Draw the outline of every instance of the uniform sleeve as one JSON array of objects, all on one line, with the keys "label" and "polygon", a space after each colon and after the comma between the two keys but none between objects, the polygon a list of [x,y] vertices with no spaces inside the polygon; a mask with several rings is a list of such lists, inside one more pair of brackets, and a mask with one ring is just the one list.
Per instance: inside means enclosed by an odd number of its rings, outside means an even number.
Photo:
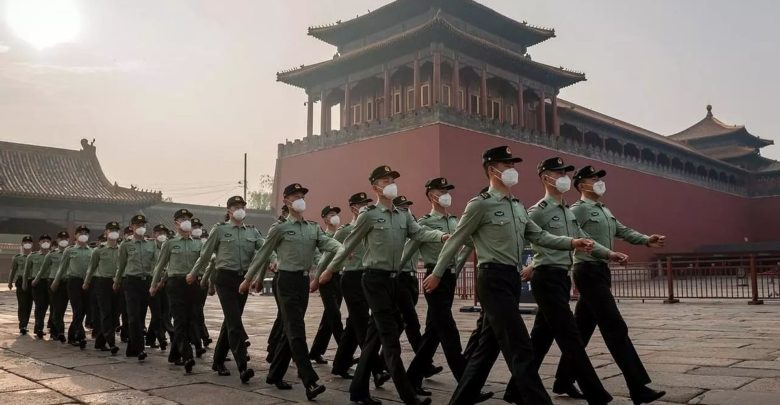
[{"label": "uniform sleeve", "polygon": [[634,245],[646,245],[650,237],[637,231],[624,225],[616,219],[616,237]]},{"label": "uniform sleeve", "polygon": [[17,272],[18,272],[19,264],[17,258],[20,256],[16,255],[12,258],[12,263],[11,270],[9,276],[9,284],[14,282],[15,277]]},{"label": "uniform sleeve", "polygon": [[[470,257],[471,257],[474,250],[473,243],[466,243],[462,248],[458,254],[455,262],[455,266],[453,270],[455,271],[456,278]],[[471,240],[468,241],[471,242]]]},{"label": "uniform sleeve", "polygon": [[565,236],[556,236],[544,230],[535,222],[529,218],[529,220],[526,224],[525,229],[524,238],[529,241],[540,246],[553,249],[562,250],[572,250],[572,238]]},{"label": "uniform sleeve", "polygon": [[415,221],[411,214],[407,214],[407,236],[412,240],[420,242],[441,242],[444,232],[421,226],[417,221]]},{"label": "uniform sleeve", "polygon": [[441,278],[462,246],[468,242],[479,227],[482,219],[482,212],[479,200],[473,200],[468,203],[464,212],[454,232],[445,243],[440,253],[435,267],[432,273],[437,277]]},{"label": "uniform sleeve", "polygon": [[166,241],[162,246],[159,253],[159,256],[154,269],[153,274],[151,285],[153,288],[156,287],[162,276],[165,268],[168,264],[170,259],[171,243],[170,241]]},{"label": "uniform sleeve", "polygon": [[125,242],[119,246],[118,263],[116,274],[114,278],[114,283],[120,283],[124,275],[127,262],[127,248],[128,244],[133,242]]},{"label": "uniform sleeve", "polygon": [[63,252],[63,256],[55,276],[54,282],[59,283],[66,272],[70,264],[70,250],[73,248],[68,248]]},{"label": "uniform sleeve", "polygon": [[401,259],[399,268],[404,268],[408,261],[410,261],[419,251],[420,246],[423,243],[416,240],[410,239],[405,243]]},{"label": "uniform sleeve", "polygon": [[89,284],[95,272],[99,265],[100,257],[100,248],[97,248],[92,251],[90,261],[85,278],[84,283]]},{"label": "uniform sleeve", "polygon": [[345,261],[348,257],[360,244],[372,228],[372,226],[368,219],[371,215],[366,212],[362,213],[364,214],[359,215],[355,225],[351,233],[345,238],[344,242],[327,268],[337,273],[341,271]]},{"label": "uniform sleeve", "polygon": [[219,225],[215,225],[210,232],[210,236],[201,250],[200,256],[193,267],[189,274],[195,276],[204,271],[209,262],[212,258],[212,254],[216,251],[219,245],[220,234]]},{"label": "uniform sleeve", "polygon": [[215,273],[216,273],[215,260],[214,258],[210,259],[205,271],[201,278],[201,288],[207,288],[212,281]]},{"label": "uniform sleeve", "polygon": [[250,264],[247,272],[245,275],[245,280],[250,280],[254,279],[258,272],[260,277],[264,277],[265,273],[267,269],[270,257],[279,244],[282,239],[282,233],[278,231],[279,227],[274,227],[269,230],[269,234],[261,248],[255,254]]},{"label": "uniform sleeve", "polygon": [[583,238],[592,240],[594,243],[594,247],[591,253],[592,256],[601,259],[608,260],[611,250],[607,248],[601,244],[597,242],[579,226],[579,219],[578,224],[576,231],[578,238]]},{"label": "uniform sleeve", "polygon": [[[316,272],[316,276],[319,277],[322,273],[330,264],[334,258],[337,252],[328,252],[326,251],[317,263]],[[333,237],[333,239],[342,244],[346,238],[350,233],[344,229],[346,228],[341,228],[336,231]]]},{"label": "uniform sleeve", "polygon": [[51,252],[50,252],[45,255],[42,265],[39,268],[37,272],[33,281],[34,282],[36,283],[40,281],[41,277],[41,275],[46,273],[51,265],[52,263]]},{"label": "uniform sleeve", "polygon": [[29,279],[32,265],[30,258],[32,254],[33,253],[26,255],[23,276],[23,281],[22,279],[23,288],[25,289],[27,288],[28,280]]}]

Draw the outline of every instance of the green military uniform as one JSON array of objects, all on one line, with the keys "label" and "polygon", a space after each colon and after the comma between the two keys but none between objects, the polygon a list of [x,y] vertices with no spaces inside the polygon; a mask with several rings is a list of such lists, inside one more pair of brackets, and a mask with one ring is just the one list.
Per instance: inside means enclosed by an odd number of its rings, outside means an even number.
[{"label": "green military uniform", "polygon": [[[24,288],[23,284],[26,258],[26,254],[18,253],[12,259],[11,271],[9,275],[9,288],[14,283],[16,290],[16,295],[18,308],[17,312],[20,334],[26,334],[30,316],[32,309],[33,300],[31,291]],[[23,242],[32,242],[32,238],[25,237]]]},{"label": "green military uniform", "polygon": [[[416,306],[419,300],[419,281],[417,275],[417,267],[419,259],[419,251],[413,251],[409,260],[405,260],[402,254],[400,270],[397,281],[398,288],[396,292],[396,304],[400,312],[403,325],[403,330],[406,335],[408,341],[415,353],[419,350],[422,341],[421,324],[417,313]],[[393,199],[393,205],[400,210],[405,211],[417,222],[417,218],[411,212],[410,208],[414,203],[408,200],[405,196],[401,195]],[[408,245],[411,239],[407,239],[405,246]],[[431,243],[442,243],[441,240]]]},{"label": "green military uniform", "polygon": [[44,320],[48,309],[50,305],[47,283],[39,283],[35,286],[30,286],[31,282],[40,271],[48,251],[37,251],[28,255],[25,261],[25,267],[23,275],[23,289],[31,291],[33,301],[35,305],[34,312],[35,323],[34,324],[34,331],[39,340],[44,336]]},{"label": "green military uniform", "polygon": [[[581,227],[593,240],[609,249],[613,249],[614,245],[614,238],[618,238],[635,245],[646,245],[650,237],[623,225],[603,203],[593,201],[584,198],[572,204],[571,209]],[[576,252],[574,259],[574,263],[590,262],[597,261],[608,263],[607,258],[595,256],[595,249],[593,254],[589,254],[585,252]]]},{"label": "green military uniform", "polygon": [[[58,291],[61,289],[66,295],[71,304],[72,314],[71,323],[68,329],[67,338],[68,342],[74,345],[78,344],[86,348],[86,334],[84,328],[84,320],[86,315],[86,311],[89,307],[89,293],[82,288],[84,283],[91,259],[93,249],[86,245],[82,246],[77,244],[64,250],[62,259],[54,281]],[[62,279],[67,279],[66,285],[60,285]],[[100,321],[93,320],[93,326]]]},{"label": "green military uniform", "polygon": [[66,342],[64,322],[64,315],[67,308],[67,293],[66,289],[58,289],[54,292],[51,288],[55,277],[63,257],[64,248],[58,248],[51,251],[46,255],[38,273],[33,282],[39,285],[44,285],[48,295],[50,312],[49,319],[50,335],[52,339],[57,339],[63,342]]},{"label": "green military uniform", "polygon": [[[120,312],[120,301],[124,301],[124,297],[113,291],[112,286],[119,264],[119,254],[121,245],[112,246],[108,243],[94,249],[84,281],[84,285],[91,286],[91,290],[95,297],[98,309],[97,321],[98,333],[95,342],[95,349],[111,350],[112,354],[116,354],[118,350],[115,343],[115,331],[118,324],[118,319]],[[119,224],[115,222],[109,222],[106,229],[119,230]]]},{"label": "green military uniform", "polygon": [[[325,364],[326,360],[322,357],[327,350],[332,335],[337,345],[340,343],[344,328],[340,309],[343,299],[340,283],[340,275],[334,282],[321,286],[319,290],[319,294],[323,304],[323,309],[321,319],[317,331],[311,345],[309,357],[319,364]],[[321,210],[321,216],[324,220],[328,220],[326,216],[333,212],[340,215],[341,211],[340,207],[332,207],[328,205]],[[326,259],[324,252],[318,248],[316,249],[315,264],[319,270],[319,264]],[[324,234],[332,239],[335,235],[335,231],[325,230]],[[317,277],[321,274],[317,271]],[[326,263],[324,267],[328,267]]]}]

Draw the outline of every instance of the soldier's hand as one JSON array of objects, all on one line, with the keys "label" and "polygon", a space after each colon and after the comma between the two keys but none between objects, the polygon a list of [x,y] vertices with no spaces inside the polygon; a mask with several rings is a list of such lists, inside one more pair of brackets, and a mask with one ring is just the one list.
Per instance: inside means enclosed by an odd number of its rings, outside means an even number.
[{"label": "soldier's hand", "polygon": [[530,281],[533,276],[534,269],[535,268],[531,265],[522,269],[520,273],[521,281],[526,282]]},{"label": "soldier's hand", "polygon": [[451,236],[450,234],[444,234],[441,239],[442,242],[446,242]]},{"label": "soldier's hand", "polygon": [[51,286],[50,288],[52,292],[56,292],[56,291],[58,288],[59,282],[55,281],[54,281]]},{"label": "soldier's hand", "polygon": [[310,282],[310,293],[312,293],[316,292],[319,288],[319,279],[316,277],[314,277]]},{"label": "soldier's hand", "polygon": [[424,292],[426,293],[430,293],[434,291],[438,286],[440,282],[440,278],[434,275],[435,274],[430,274],[425,278],[423,282]]},{"label": "soldier's hand", "polygon": [[156,294],[157,290],[158,289],[154,287],[150,287],[149,291],[149,295],[152,297]]},{"label": "soldier's hand", "polygon": [[321,273],[319,280],[319,284],[327,284],[332,279],[333,273],[331,269],[327,269]]},{"label": "soldier's hand", "polygon": [[584,252],[588,253],[592,252],[594,245],[594,241],[587,239],[572,239],[572,246],[575,250]]},{"label": "soldier's hand", "polygon": [[250,281],[245,279],[246,280],[243,280],[239,287],[239,293],[243,295],[247,294],[249,290],[250,286]]},{"label": "soldier's hand", "polygon": [[202,278],[199,283],[201,288],[205,289],[209,287],[209,283],[207,279],[203,278]]},{"label": "soldier's hand", "polygon": [[648,241],[647,246],[653,248],[660,248],[665,246],[665,238],[667,238],[663,235],[652,234],[654,235],[651,235]]},{"label": "soldier's hand", "polygon": [[33,287],[36,287],[38,284],[38,280],[33,280],[31,284],[32,284]]},{"label": "soldier's hand", "polygon": [[629,256],[623,253],[619,252],[610,252],[609,255],[609,260],[620,264],[623,265],[627,264],[629,260]]},{"label": "soldier's hand", "polygon": [[191,273],[189,273],[188,275],[187,273],[186,280],[187,284],[189,284],[190,285],[194,283],[196,279],[195,275]]},{"label": "soldier's hand", "polygon": [[9,282],[8,285],[8,289],[11,290],[13,289],[13,283]]},{"label": "soldier's hand", "polygon": [[252,288],[255,293],[261,293],[262,291],[263,282],[257,281],[253,283]]},{"label": "soldier's hand", "polygon": [[82,290],[86,291],[89,290],[89,283],[84,282],[82,286]]},{"label": "soldier's hand", "polygon": [[214,286],[210,286],[208,291],[208,295],[211,296],[215,295],[216,291]]},{"label": "soldier's hand", "polygon": [[275,262],[271,263],[270,263],[268,267],[269,271],[270,271],[275,273],[277,269],[277,263]]},{"label": "soldier's hand", "polygon": [[113,291],[116,293],[118,293],[120,288],[120,284],[116,282],[113,285]]}]

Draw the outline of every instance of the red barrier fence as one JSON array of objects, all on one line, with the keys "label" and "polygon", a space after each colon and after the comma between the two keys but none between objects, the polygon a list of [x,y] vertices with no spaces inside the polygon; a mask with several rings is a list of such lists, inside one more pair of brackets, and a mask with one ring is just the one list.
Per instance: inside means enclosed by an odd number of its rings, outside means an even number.
[{"label": "red barrier fence", "polygon": [[[765,300],[780,300],[780,252],[711,255],[683,254],[666,256],[654,262],[643,262],[633,263],[623,266],[611,265],[613,295],[620,299],[657,299],[669,303],[675,303],[681,300],[704,299],[747,299],[749,304],[761,304]],[[470,261],[460,273],[455,294],[456,298],[477,300],[475,296],[475,275],[473,265]],[[421,269],[418,274],[421,283],[425,276],[425,270]]]}]

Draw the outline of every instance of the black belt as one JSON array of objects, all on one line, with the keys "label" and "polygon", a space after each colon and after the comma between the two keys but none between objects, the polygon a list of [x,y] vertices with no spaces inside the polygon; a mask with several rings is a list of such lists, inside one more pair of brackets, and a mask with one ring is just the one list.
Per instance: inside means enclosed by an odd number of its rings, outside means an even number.
[{"label": "black belt", "polygon": [[151,278],[151,276],[145,276],[129,275],[125,275],[125,278],[128,279],[133,279],[143,281],[150,280]]},{"label": "black belt", "polygon": [[364,269],[364,274],[378,275],[385,276],[389,278],[396,278],[400,272],[396,271],[392,271],[377,269],[366,269],[365,271]]},{"label": "black belt", "polygon": [[516,272],[519,270],[517,266],[498,263],[480,263],[478,267],[483,270],[489,270],[510,271]]},{"label": "black belt", "polygon": [[541,265],[539,266],[535,266],[534,269],[537,270],[548,272],[559,272],[568,273],[568,269],[567,267],[563,267],[551,265]]},{"label": "black belt", "polygon": [[168,275],[167,278],[170,279],[177,279],[181,278],[182,279],[186,278],[187,274],[177,274],[175,275]]}]

